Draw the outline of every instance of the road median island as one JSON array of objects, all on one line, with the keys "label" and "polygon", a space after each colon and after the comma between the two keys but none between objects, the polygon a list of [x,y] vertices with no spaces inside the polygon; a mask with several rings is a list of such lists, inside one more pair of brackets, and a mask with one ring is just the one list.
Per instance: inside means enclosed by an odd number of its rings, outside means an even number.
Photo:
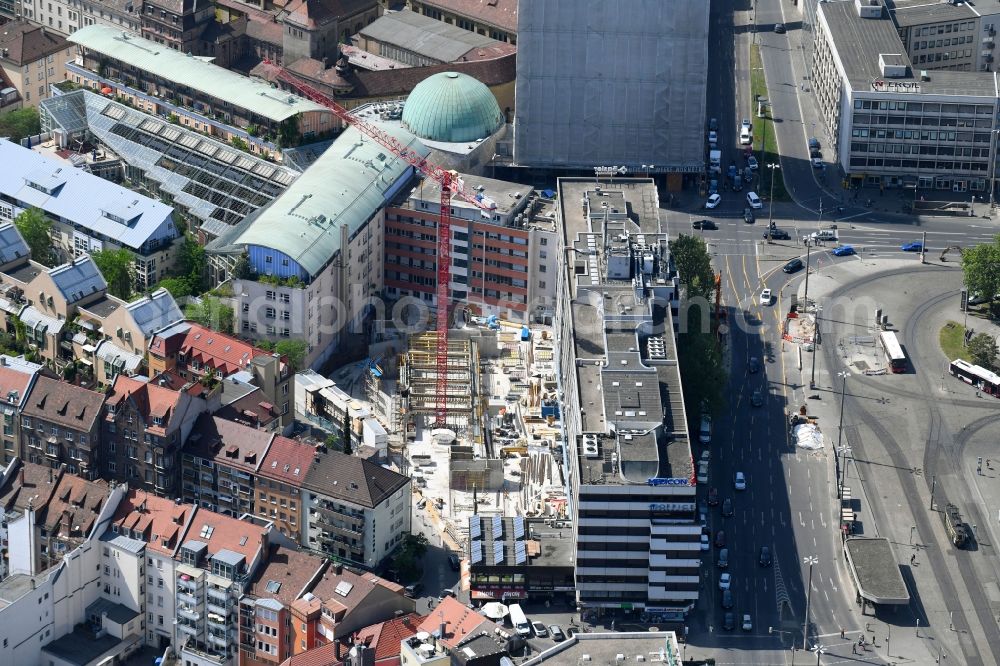
[{"label": "road median island", "polygon": [[771,195],[771,178],[774,178],[773,189],[773,201],[792,201],[786,189],[780,169],[769,169],[766,165],[770,163],[779,163],[779,153],[773,119],[771,118],[769,105],[764,111],[764,117],[757,116],[757,100],[768,96],[766,81],[759,45],[751,44],[750,60],[752,121],[755,125],[753,135],[753,145],[760,167],[759,194],[762,198]]}]

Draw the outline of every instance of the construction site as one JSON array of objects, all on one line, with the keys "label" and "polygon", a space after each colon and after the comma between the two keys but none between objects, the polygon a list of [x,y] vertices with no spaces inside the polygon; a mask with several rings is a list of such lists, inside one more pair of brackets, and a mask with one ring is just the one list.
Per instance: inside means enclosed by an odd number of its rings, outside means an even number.
[{"label": "construction site", "polygon": [[471,317],[465,326],[447,331],[447,416],[443,425],[438,418],[438,341],[436,331],[411,336],[407,352],[400,357],[398,389],[406,436],[405,455],[416,492],[434,503],[445,527],[458,546],[467,540],[468,519],[470,515],[564,518],[568,507],[560,453],[555,444],[559,436],[560,416],[557,396],[553,336],[550,327],[530,327],[493,318]]}]

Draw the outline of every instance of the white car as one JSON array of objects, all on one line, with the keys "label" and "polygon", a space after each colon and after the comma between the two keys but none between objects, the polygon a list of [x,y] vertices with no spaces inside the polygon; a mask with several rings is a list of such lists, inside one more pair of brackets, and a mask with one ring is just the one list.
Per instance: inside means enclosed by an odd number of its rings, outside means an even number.
[{"label": "white car", "polygon": [[747,486],[746,480],[745,476],[743,472],[736,472],[734,479],[734,486],[735,490],[740,491],[746,490]]},{"label": "white car", "polygon": [[770,288],[766,288],[761,291],[760,298],[762,304],[770,305],[772,301],[772,292]]},{"label": "white car", "polygon": [[742,631],[751,631],[753,627],[751,617],[749,614],[744,614],[742,622]]},{"label": "white car", "polygon": [[748,131],[752,131],[752,124],[749,118],[743,118],[741,122],[741,129],[745,128]]},{"label": "white car", "polygon": [[709,463],[711,458],[711,451],[706,448],[701,455],[700,462],[705,463]]},{"label": "white car", "polygon": [[727,590],[731,589],[731,573],[721,573],[719,579],[719,590]]},{"label": "white car", "polygon": [[716,131],[709,131],[708,136],[708,140],[709,144],[713,145],[713,146],[717,144],[718,140],[718,136]]},{"label": "white car", "polygon": [[713,209],[717,207],[721,202],[721,195],[717,193],[712,193],[708,198],[705,204],[705,209]]},{"label": "white car", "polygon": [[746,196],[747,205],[752,209],[762,209],[762,202],[758,195],[754,191],[749,191]]},{"label": "white car", "polygon": [[543,638],[548,636],[548,632],[546,627],[543,623],[538,621],[533,621],[531,625],[536,637]]},{"label": "white car", "polygon": [[703,533],[700,539],[700,547],[701,551],[706,551],[710,550],[710,541],[708,535]]}]

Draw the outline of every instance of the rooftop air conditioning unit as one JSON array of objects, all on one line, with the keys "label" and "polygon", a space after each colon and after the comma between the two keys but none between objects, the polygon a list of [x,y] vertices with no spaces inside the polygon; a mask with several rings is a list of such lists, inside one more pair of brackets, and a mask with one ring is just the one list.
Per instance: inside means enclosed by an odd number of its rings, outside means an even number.
[{"label": "rooftop air conditioning unit", "polygon": [[597,435],[583,435],[583,449],[585,457],[590,458],[594,458],[599,457],[600,454],[597,441]]}]

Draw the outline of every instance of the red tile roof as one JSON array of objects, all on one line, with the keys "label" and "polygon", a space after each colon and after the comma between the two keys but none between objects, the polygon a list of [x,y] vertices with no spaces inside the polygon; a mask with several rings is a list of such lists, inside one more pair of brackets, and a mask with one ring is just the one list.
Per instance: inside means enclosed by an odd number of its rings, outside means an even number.
[{"label": "red tile roof", "polygon": [[[336,657],[338,647],[337,643],[329,643],[320,647],[311,649],[287,659],[279,666],[344,666],[343,657],[346,657],[349,650],[342,645],[338,646],[342,659]],[[375,660],[374,666],[399,666],[401,659],[397,656]]]},{"label": "red tile roof", "polygon": [[43,26],[34,25],[26,21],[16,21],[5,24],[0,30],[0,52],[6,52],[4,58],[18,66],[26,65],[67,48],[69,45],[64,38],[50,29],[46,30]]},{"label": "red tile roof", "polygon": [[439,631],[441,623],[445,623],[445,634],[441,638],[441,642],[450,648],[455,648],[467,637],[480,631],[486,631],[491,634],[496,627],[495,624],[476,611],[469,608],[453,597],[447,597],[435,607],[433,611],[418,627],[418,631],[424,631],[431,633]]},{"label": "red tile roof", "polygon": [[518,0],[420,0],[423,4],[456,14],[460,16],[501,28],[506,31],[516,33],[518,26]]},{"label": "red tile roof", "polygon": [[418,626],[422,623],[426,616],[421,616],[415,613],[406,615],[359,630],[355,635],[355,642],[363,644],[374,649],[376,659],[398,656],[401,650],[400,642],[416,634]]},{"label": "red tile roof", "polygon": [[326,559],[302,551],[274,545],[271,549],[265,566],[260,570],[248,593],[260,599],[271,598],[279,601],[287,607],[297,599],[329,563]]},{"label": "red tile roof", "polygon": [[90,481],[78,476],[66,473],[61,477],[46,511],[45,525],[50,534],[66,537],[83,537],[89,534],[109,494],[109,485],[105,480]]},{"label": "red tile roof", "polygon": [[184,540],[187,524],[197,507],[189,504],[178,504],[171,500],[133,489],[128,492],[120,502],[112,521],[118,528],[118,533],[147,542],[147,549],[170,556]]},{"label": "red tile roof", "polygon": [[[314,595],[333,607],[337,610],[349,612],[362,603],[367,596],[376,588],[380,586],[390,591],[401,595],[403,591],[402,586],[371,573],[360,575],[346,568],[333,566],[327,569],[322,578],[311,591]],[[352,586],[347,595],[337,594],[337,586],[342,582],[348,583]]]},{"label": "red tile roof", "polygon": [[311,446],[300,441],[277,435],[272,442],[258,470],[258,475],[264,477],[288,483],[299,487],[306,476],[314,460],[315,449]]},{"label": "red tile roof", "polygon": [[16,509],[22,511],[27,508],[30,500],[35,510],[40,511],[47,506],[56,488],[63,471],[21,460],[16,472],[0,490],[0,507],[8,511]]},{"label": "red tile roof", "polygon": [[[25,372],[21,370],[8,366],[0,366],[0,398],[12,405],[18,407],[24,399],[34,373]],[[11,393],[16,391],[17,394],[16,399]]]},{"label": "red tile roof", "polygon": [[[153,383],[142,381],[123,375],[118,375],[107,400],[108,405],[120,406],[127,400],[131,400],[142,417],[147,430],[159,430],[163,435],[179,425],[179,420],[171,422],[176,413],[181,394],[173,389]],[[153,421],[154,416],[162,420],[162,426],[154,426]]]},{"label": "red tile roof", "polygon": [[223,550],[227,550],[243,555],[246,561],[246,567],[250,566],[259,550],[266,545],[268,528],[253,523],[203,509],[198,510],[184,541],[199,541],[208,544],[208,558]]},{"label": "red tile roof", "polygon": [[[238,371],[247,369],[251,359],[263,355],[270,355],[270,353],[234,337],[191,322],[185,322],[184,325],[173,326],[155,336],[150,344],[150,353],[161,358],[177,353],[185,355],[187,365],[195,361],[206,368],[220,370],[226,376]],[[169,339],[163,337],[169,335]]]}]

